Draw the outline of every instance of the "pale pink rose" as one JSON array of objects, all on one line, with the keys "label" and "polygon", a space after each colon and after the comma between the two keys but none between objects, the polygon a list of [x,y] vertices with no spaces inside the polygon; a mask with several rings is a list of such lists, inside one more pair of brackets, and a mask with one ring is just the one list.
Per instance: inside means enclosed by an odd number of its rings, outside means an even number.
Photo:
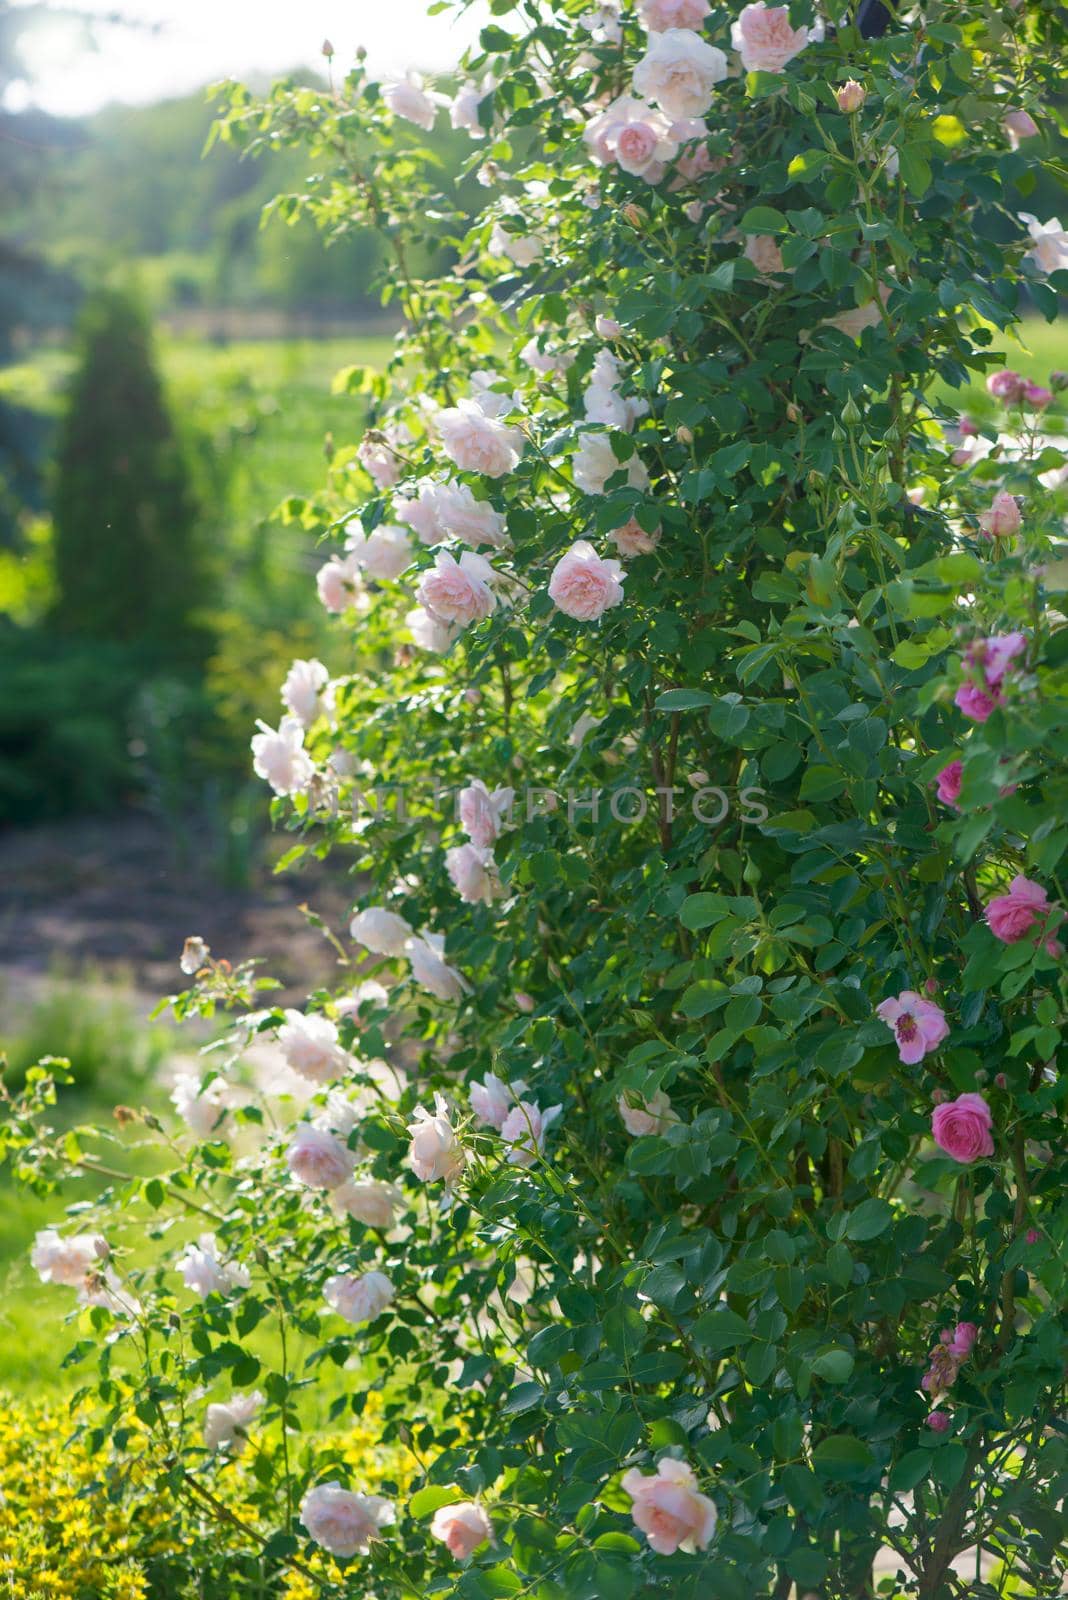
[{"label": "pale pink rose", "polygon": [[471,1108],[480,1124],[500,1130],[509,1114],[526,1088],[524,1080],[517,1080],[514,1085],[509,1085],[490,1071],[482,1083],[475,1082],[471,1086],[469,1093]]},{"label": "pale pink rose", "polygon": [[1010,537],[1019,532],[1022,522],[1021,514],[1015,497],[1005,491],[999,491],[995,496],[989,508],[979,515],[979,529],[986,538],[1001,538]]},{"label": "pale pink rose", "polygon": [[226,1083],[218,1077],[202,1089],[200,1076],[195,1073],[180,1073],[175,1079],[169,1098],[176,1111],[196,1138],[204,1140],[214,1137],[222,1137],[221,1127],[232,1106],[231,1093]]},{"label": "pale pink rose", "polygon": [[479,119],[479,109],[490,85],[484,85],[481,90],[475,83],[469,82],[462,85],[450,105],[450,123],[453,129],[467,131],[472,138],[478,139],[485,138],[485,131]]},{"label": "pale pink rose", "polygon": [[501,1138],[511,1147],[508,1157],[510,1163],[526,1167],[531,1167],[543,1150],[545,1137],[549,1127],[561,1114],[563,1106],[557,1105],[544,1111],[530,1101],[521,1100],[512,1107],[500,1128]]},{"label": "pale pink rose", "polygon": [[456,483],[447,486],[440,504],[439,515],[441,525],[447,535],[454,537],[471,546],[487,545],[494,548],[506,548],[509,543],[506,527],[506,518],[485,501],[478,500],[468,485]]},{"label": "pale pink rose", "polygon": [[395,1291],[388,1277],[379,1271],[372,1271],[361,1275],[339,1274],[329,1277],[324,1284],[324,1297],[331,1308],[347,1321],[354,1325],[375,1320],[393,1299]]},{"label": "pale pink rose", "polygon": [[970,682],[964,682],[958,688],[954,697],[954,703],[969,720],[982,724],[988,720],[997,706],[1004,703],[1001,694],[992,695]]},{"label": "pale pink rose", "polygon": [[1018,874],[1011,882],[1009,892],[991,900],[986,908],[985,915],[988,925],[996,938],[1005,944],[1014,944],[1023,939],[1035,929],[1040,932],[1048,923],[1051,909],[1048,902],[1047,891],[1036,883]]},{"label": "pale pink rose", "polygon": [[648,412],[648,401],[636,396],[625,396],[622,392],[623,377],[615,356],[606,348],[597,352],[588,384],[584,392],[584,407],[587,420],[628,432],[632,430],[637,420]]},{"label": "pale pink rose", "polygon": [[421,479],[416,486],[416,496],[406,498],[394,498],[394,511],[400,522],[410,527],[422,544],[429,546],[442,542],[447,536],[442,513],[445,500],[451,486],[428,479]]},{"label": "pale pink rose", "polygon": [[1053,218],[1041,223],[1032,215],[1021,213],[1020,218],[1027,226],[1033,245],[1027,256],[1041,272],[1048,274],[1057,271],[1068,269],[1068,233],[1062,228],[1058,218]]},{"label": "pale pink rose", "polygon": [[407,942],[406,951],[414,980],[441,1001],[454,1001],[470,990],[470,986],[458,971],[444,961],[445,936],[425,931],[422,935],[414,937]]},{"label": "pale pink rose", "polygon": [[956,759],[940,771],[937,776],[937,796],[944,804],[957,808],[961,789],[963,766],[961,760]]},{"label": "pale pink rose", "polygon": [[389,489],[399,481],[405,470],[404,463],[393,450],[386,435],[373,434],[362,439],[356,451],[357,458],[379,489]]},{"label": "pale pink rose", "polygon": [[286,1009],[284,1025],[278,1030],[278,1041],[289,1067],[312,1084],[321,1087],[345,1074],[353,1064],[351,1058],[339,1043],[337,1026],[326,1017],[315,1013],[306,1014],[294,1009]]},{"label": "pale pink rose", "polygon": [[472,843],[481,848],[488,848],[499,838],[514,802],[514,789],[507,787],[498,788],[491,792],[481,780],[473,780],[458,795],[458,813],[460,822]]},{"label": "pale pink rose", "polygon": [[360,1009],[365,1006],[386,1006],[389,999],[389,992],[377,979],[366,979],[361,982],[351,994],[337,998],[334,1004],[337,1015],[341,1018],[349,1020],[358,1028],[365,1024]]},{"label": "pale pink rose", "polygon": [[210,955],[210,947],[201,936],[190,936],[185,939],[179,962],[181,971],[188,976],[193,976],[205,966]]},{"label": "pale pink rose", "polygon": [[887,999],[876,1007],[876,1013],[895,1033],[901,1061],[907,1064],[916,1064],[928,1053],[936,1049],[949,1036],[949,1028],[942,1008],[913,991],[905,990],[895,999]]},{"label": "pale pink rose", "polygon": [[624,464],[615,457],[609,438],[604,434],[582,433],[579,446],[572,459],[572,472],[576,486],[590,494],[604,494],[606,482],[617,474],[626,473],[625,480],[628,486],[641,490],[647,489],[649,485],[648,474],[636,452]]},{"label": "pale pink rose", "polygon": [[854,114],[862,108],[866,99],[866,91],[862,85],[855,80],[850,79],[836,91],[836,100],[839,110],[846,114]]},{"label": "pale pink rose", "polygon": [[256,722],[261,731],[252,738],[253,767],[256,775],[267,780],[275,793],[283,796],[297,794],[306,790],[314,775],[314,765],[303,748],[304,730],[298,718],[286,716],[282,719],[277,731],[261,721]]},{"label": "pale pink rose", "polygon": [[1040,130],[1030,113],[1022,109],[1015,109],[1006,113],[1002,120],[1002,126],[1013,150],[1018,149],[1022,141],[1038,136]]},{"label": "pale pink rose", "polygon": [[630,174],[655,182],[663,175],[664,164],[675,156],[678,147],[672,137],[672,123],[664,111],[655,109],[640,98],[622,94],[588,122],[584,131],[584,140],[594,160],[605,167],[614,163]]},{"label": "pale pink rose", "polygon": [[498,575],[486,559],[473,552],[465,551],[457,562],[450,552],[442,550],[436,554],[434,567],[425,572],[418,587],[417,596],[424,609],[440,624],[464,627],[488,617],[496,607],[497,601],[492,585]]},{"label": "pale pink rose", "polygon": [[622,336],[623,330],[621,324],[615,319],[599,313],[595,319],[595,330],[599,337],[609,340],[615,340]]},{"label": "pale pink rose", "polygon": [[405,529],[395,524],[381,524],[368,535],[361,530],[351,535],[347,543],[349,552],[364,573],[379,582],[395,582],[411,563],[413,553],[410,541]]},{"label": "pale pink rose", "polygon": [[942,1433],[947,1432],[951,1425],[951,1418],[949,1413],[941,1410],[934,1410],[927,1415],[926,1425],[935,1432]]},{"label": "pale pink rose", "polygon": [[205,1413],[204,1432],[205,1445],[209,1450],[217,1451],[225,1447],[231,1456],[237,1456],[243,1453],[247,1442],[247,1430],[265,1403],[264,1396],[257,1391],[244,1394],[234,1394],[227,1403],[210,1403]]},{"label": "pale pink rose", "polygon": [[422,607],[417,607],[405,615],[405,624],[414,642],[418,647],[434,654],[443,654],[451,647],[458,630],[454,627],[440,621]]},{"label": "pale pink rose", "polygon": [[695,32],[686,29],[672,28],[651,35],[647,52],[634,70],[633,85],[636,94],[659,105],[670,118],[702,117],[711,107],[714,87],[727,76],[727,60],[721,50],[709,44]]},{"label": "pale pink rose", "polygon": [[549,595],[558,609],[576,620],[589,621],[598,619],[606,610],[619,604],[623,598],[623,570],[618,560],[601,558],[591,544],[580,539],[558,561],[552,571],[548,588]]},{"label": "pale pink rose", "polygon": [[495,869],[492,851],[469,842],[448,849],[445,854],[446,869],[452,884],[463,901],[472,904],[482,903],[489,904],[501,893],[501,886]]},{"label": "pale pink rose", "polygon": [[382,1528],[395,1522],[394,1506],[385,1498],[344,1490],[336,1480],[311,1488],[305,1495],[300,1508],[300,1519],[312,1540],[333,1555],[346,1559],[366,1549]]},{"label": "pale pink rose", "polygon": [[574,364],[575,356],[571,351],[563,351],[544,341],[546,336],[534,334],[520,350],[520,362],[543,376],[565,372]]},{"label": "pale pink rose", "polygon": [[1009,403],[1016,403],[1022,400],[1026,381],[1021,375],[1009,369],[1003,369],[987,377],[986,388],[991,396]]},{"label": "pale pink rose", "polygon": [[350,608],[364,610],[367,606],[367,596],[363,586],[359,563],[350,553],[343,558],[335,557],[330,559],[319,569],[316,580],[318,596],[325,609],[332,614],[338,614]]},{"label": "pale pink rose", "polygon": [[955,1100],[936,1105],[931,1118],[932,1133],[937,1145],[955,1160],[963,1164],[970,1163],[979,1158],[993,1155],[994,1147],[991,1131],[992,1116],[989,1107],[983,1097],[974,1093],[963,1093]]},{"label": "pale pink rose", "polygon": [[732,26],[731,45],[739,52],[744,70],[781,73],[789,61],[805,48],[811,36],[807,27],[795,29],[791,26],[788,6],[768,8],[763,0],[756,0],[755,4],[746,5]]},{"label": "pale pink rose", "polygon": [[666,1093],[658,1089],[649,1099],[636,1104],[630,1104],[624,1095],[618,1099],[619,1114],[628,1132],[636,1137],[662,1134],[671,1125],[679,1120]]},{"label": "pale pink rose", "polygon": [[445,452],[462,470],[480,473],[494,478],[503,476],[515,467],[523,451],[524,441],[520,432],[487,415],[474,399],[462,399],[457,406],[443,409],[436,415],[435,424]]},{"label": "pale pink rose", "polygon": [[632,1514],[635,1524],[646,1536],[650,1546],[657,1554],[672,1555],[679,1549],[689,1553],[706,1548],[716,1530],[717,1510],[712,1500],[698,1492],[696,1478],[688,1464],[667,1457],[658,1462],[655,1476],[645,1475],[635,1468],[627,1472],[622,1479],[622,1487],[632,1500]]},{"label": "pale pink rose", "polygon": [[711,12],[706,0],[638,0],[638,11],[642,22],[650,32],[665,32],[671,29],[699,30],[702,22]]},{"label": "pale pink rose", "polygon": [[430,1530],[432,1537],[444,1543],[453,1557],[458,1560],[466,1559],[480,1546],[488,1541],[493,1542],[492,1524],[485,1510],[475,1502],[462,1502],[455,1504],[439,1507],[432,1520]]},{"label": "pale pink rose", "polygon": [[436,108],[434,102],[424,90],[421,78],[417,74],[409,73],[405,78],[383,84],[381,88],[381,99],[388,109],[395,115],[403,118],[428,131],[432,128],[436,117]]},{"label": "pale pink rose", "polygon": [[321,715],[332,717],[334,708],[329,675],[325,665],[316,659],[307,660],[299,659],[294,661],[282,686],[281,698],[288,711],[306,728]]},{"label": "pale pink rose", "polygon": [[774,239],[767,235],[751,235],[747,240],[744,255],[762,275],[778,274],[784,270],[781,252]]},{"label": "pale pink rose", "polygon": [[350,933],[353,939],[375,954],[391,957],[398,957],[404,953],[407,941],[412,935],[413,930],[406,920],[398,914],[379,907],[369,907],[357,913],[350,922]]},{"label": "pale pink rose", "polygon": [[659,543],[662,531],[659,526],[650,533],[641,527],[633,516],[624,524],[612,531],[609,536],[616,548],[619,555],[625,560],[651,553]]},{"label": "pale pink rose", "polygon": [[373,1180],[351,1180],[331,1190],[329,1198],[332,1209],[340,1216],[347,1216],[372,1228],[387,1230],[393,1226],[396,1213],[403,1202],[402,1194],[393,1186]]},{"label": "pale pink rose", "polygon": [[31,1251],[31,1264],[42,1282],[78,1288],[83,1287],[88,1276],[100,1272],[110,1253],[107,1241],[100,1235],[84,1234],[62,1237],[54,1228],[37,1232]]},{"label": "pale pink rose", "polygon": [[248,1288],[251,1283],[250,1273],[244,1265],[236,1261],[224,1262],[220,1259],[218,1243],[215,1234],[204,1234],[195,1242],[190,1242],[175,1263],[175,1269],[181,1274],[185,1286],[204,1297],[214,1293],[228,1295],[238,1288]]},{"label": "pale pink rose", "polygon": [[298,1126],[286,1153],[287,1166],[298,1182],[309,1188],[335,1189],[351,1177],[355,1164],[355,1156],[333,1133],[303,1121]]},{"label": "pale pink rose", "polygon": [[505,257],[521,269],[529,267],[540,258],[544,250],[544,243],[536,234],[512,231],[499,222],[494,225],[490,237],[488,247],[491,254]]},{"label": "pale pink rose", "polygon": [[448,1105],[442,1094],[435,1094],[435,1109],[433,1113],[420,1106],[415,1109],[413,1121],[407,1126],[410,1139],[408,1163],[414,1173],[424,1182],[441,1181],[450,1186],[456,1182],[465,1165],[465,1155],[449,1117]]}]

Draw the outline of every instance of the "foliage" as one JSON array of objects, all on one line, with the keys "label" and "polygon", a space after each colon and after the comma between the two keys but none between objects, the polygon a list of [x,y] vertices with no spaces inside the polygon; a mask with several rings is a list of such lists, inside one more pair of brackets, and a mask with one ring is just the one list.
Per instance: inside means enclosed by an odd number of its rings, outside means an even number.
[{"label": "foliage", "polygon": [[[323,1594],[596,1600],[873,1596],[879,1551],[891,1556],[878,1593],[922,1600],[1060,1592],[1065,1572],[1063,1085],[1067,654],[1061,401],[996,368],[1027,291],[1049,318],[1067,281],[1068,235],[1017,219],[1046,135],[1005,124],[1010,107],[1038,118],[1064,44],[1061,13],[931,2],[873,39],[797,15],[681,8],[702,30],[646,32],[668,0],[645,0],[641,16],[530,2],[485,27],[455,119],[475,133],[485,209],[469,228],[396,118],[432,123],[437,105],[418,84],[376,85],[358,64],[335,96],[279,85],[263,103],[235,90],[221,134],[245,149],[305,149],[317,175],[283,206],[334,233],[376,225],[392,255],[382,294],[407,320],[385,375],[353,366],[338,381],[372,408],[362,444],[333,451],[323,492],[287,507],[292,524],[334,542],[318,588],[359,644],[359,668],[343,677],[299,661],[284,688],[291,717],[253,742],[297,858],[332,851],[359,879],[352,943],[331,929],[341,973],[302,1013],[270,1007],[254,976],[191,942],[177,1015],[237,1013],[161,1174],[116,1184],[92,1218],[101,1238],[49,1248],[101,1336],[82,1344],[107,1431],[140,1421],[171,1493],[203,1497],[227,1470],[228,1445],[202,1455],[203,1402],[258,1394],[255,1424],[277,1447],[250,1492],[269,1557]],[[33,1074],[7,1131],[14,1171],[44,1194],[66,1176],[71,1150],[48,1130],[48,1085]],[[373,1394],[384,1445],[410,1444],[420,1468],[410,1483],[349,1472],[318,1429],[362,1416]],[[236,1093],[240,1058],[274,1034],[295,1076],[277,1096]],[[950,398],[973,375],[990,376],[998,410],[966,426]],[[443,1538],[457,1501],[491,1537],[453,1548]],[[411,262],[444,246],[456,268],[423,282]],[[341,1579],[308,1566],[322,1547],[354,1559]],[[361,1496],[327,1518],[332,1482]]]}]

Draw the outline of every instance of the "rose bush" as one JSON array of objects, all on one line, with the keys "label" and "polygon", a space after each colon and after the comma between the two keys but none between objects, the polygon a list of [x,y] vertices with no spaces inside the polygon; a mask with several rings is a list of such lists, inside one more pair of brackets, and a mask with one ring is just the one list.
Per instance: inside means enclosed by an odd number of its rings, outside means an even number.
[{"label": "rose bush", "polygon": [[[158,1172],[138,1180],[88,1135],[48,1134],[49,1079],[35,1075],[7,1130],[15,1167],[40,1188],[86,1170],[112,1186],[41,1243],[38,1259],[87,1302],[77,1357],[97,1360],[105,1429],[140,1420],[158,1479],[202,1515],[250,1418],[255,1513],[243,1530],[269,1572],[325,1595],[746,1598],[1059,1594],[1065,1566],[1063,1103],[1065,853],[1068,848],[1068,651],[1060,400],[1003,363],[1024,308],[1055,314],[1068,237],[1020,204],[1058,165],[1049,96],[1065,35],[1060,11],[931,2],[869,27],[809,9],[643,1],[638,10],[498,0],[451,107],[486,200],[472,223],[442,194],[416,132],[445,114],[439,88],[370,82],[361,61],[331,93],[280,84],[264,100],[232,88],[220,135],[253,152],[306,144],[315,176],[277,209],[314,217],[328,237],[377,226],[393,254],[382,296],[405,316],[388,370],[347,369],[337,386],[371,407],[364,438],[332,445],[326,487],[286,508],[318,542],[322,603],[339,617],[335,663],[296,661],[253,758],[294,841],[285,864],[327,854],[353,878],[352,927],[329,930],[338,977],[300,1012],[271,1006],[269,982],[192,942],[193,986],[171,1001],[178,1016],[232,1011],[232,1027],[176,1101],[186,1132],[122,1111],[123,1136],[158,1146]],[[382,1445],[411,1447],[418,1472],[368,1483],[341,1462],[329,1431],[373,1401]],[[241,1061],[264,1038],[276,1040],[291,1074],[255,1089]],[[973,418],[954,399],[967,380],[990,381]],[[431,251],[449,265],[430,281],[412,270]]]}]

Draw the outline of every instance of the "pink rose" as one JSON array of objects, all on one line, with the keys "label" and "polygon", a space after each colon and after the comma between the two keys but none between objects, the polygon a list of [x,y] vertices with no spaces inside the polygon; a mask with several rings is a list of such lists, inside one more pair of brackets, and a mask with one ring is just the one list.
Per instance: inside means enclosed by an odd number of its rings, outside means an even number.
[{"label": "pink rose", "polygon": [[448,849],[445,854],[446,868],[452,884],[463,901],[470,904],[491,903],[501,891],[501,886],[496,874],[492,852],[489,848],[481,848],[471,842]]},{"label": "pink rose", "polygon": [[671,1555],[680,1549],[688,1553],[706,1548],[714,1533],[717,1520],[717,1509],[712,1500],[697,1491],[697,1479],[688,1464],[671,1458],[664,1458],[658,1463],[656,1474],[648,1477],[635,1468],[628,1471],[622,1479],[622,1487],[632,1500],[632,1515],[636,1526],[645,1533],[650,1547],[658,1554]]},{"label": "pink rose", "polygon": [[650,34],[647,52],[634,69],[633,86],[637,95],[655,102],[669,118],[678,119],[704,116],[712,104],[714,86],[728,76],[728,64],[724,53],[692,30],[672,28]]},{"label": "pink rose", "polygon": [[324,1298],[333,1310],[351,1324],[356,1325],[375,1320],[393,1299],[395,1291],[388,1277],[379,1271],[372,1271],[359,1276],[340,1274],[329,1277],[324,1284]]},{"label": "pink rose", "polygon": [[327,1017],[313,1013],[306,1014],[294,1009],[286,1009],[285,1014],[286,1021],[278,1032],[278,1041],[289,1067],[316,1086],[323,1086],[347,1072],[352,1064],[350,1056],[339,1044],[337,1027]]},{"label": "pink rose", "polygon": [[854,114],[862,108],[866,99],[866,90],[860,83],[850,78],[837,91],[835,97],[839,110],[846,114]]},{"label": "pink rose", "polygon": [[971,1322],[961,1322],[956,1325],[950,1338],[949,1345],[950,1352],[961,1361],[966,1360],[971,1354],[978,1336],[978,1326]]},{"label": "pink rose", "polygon": [[710,8],[705,0],[638,0],[638,9],[641,20],[650,32],[664,32],[671,28],[698,30],[705,17],[709,14]]},{"label": "pink rose", "polygon": [[394,1506],[382,1497],[347,1491],[335,1480],[312,1488],[306,1493],[300,1508],[300,1519],[312,1540],[335,1556],[348,1558],[365,1549],[382,1528],[395,1520]]},{"label": "pink rose", "polygon": [[989,508],[980,514],[978,521],[981,533],[988,538],[998,538],[1011,537],[1019,531],[1022,521],[1020,510],[1015,497],[1005,491],[999,491],[995,496]]},{"label": "pink rose", "polygon": [[1028,380],[1024,385],[1023,400],[1029,406],[1035,409],[1043,409],[1053,402],[1054,397],[1052,391],[1045,387]]},{"label": "pink rose", "polygon": [[1024,876],[1018,874],[1012,881],[1009,892],[991,900],[986,908],[985,916],[991,930],[997,939],[1007,944],[1015,944],[1028,935],[1037,922],[1043,928],[1048,920],[1050,911],[1046,890]]},{"label": "pink rose", "polygon": [[417,74],[411,73],[404,79],[386,83],[381,88],[381,99],[392,113],[405,119],[428,131],[433,127],[436,115],[435,103],[423,89],[421,78]]},{"label": "pink rose", "polygon": [[969,720],[982,724],[986,722],[998,705],[1005,703],[999,691],[993,696],[969,681],[959,686],[954,697],[955,704]]},{"label": "pink rose", "polygon": [[448,551],[438,551],[434,567],[425,573],[418,587],[417,596],[421,604],[437,622],[463,627],[489,617],[497,603],[491,583],[497,575],[488,561],[473,552],[465,551],[458,562]]},{"label": "pink rose", "polygon": [[935,1432],[942,1433],[947,1432],[951,1424],[951,1418],[949,1413],[940,1410],[930,1411],[926,1419],[926,1425]]},{"label": "pink rose", "polygon": [[938,1146],[958,1162],[966,1164],[994,1153],[994,1146],[991,1134],[991,1111],[982,1096],[974,1093],[963,1093],[955,1100],[936,1106],[932,1114],[932,1134]]},{"label": "pink rose", "polygon": [[508,1158],[510,1163],[526,1167],[532,1166],[543,1150],[546,1133],[551,1124],[557,1120],[563,1109],[559,1104],[544,1111],[528,1100],[521,1100],[512,1107],[501,1126],[500,1133],[503,1140],[511,1146]]},{"label": "pink rose", "polygon": [[591,544],[580,539],[557,561],[550,578],[548,592],[555,605],[567,615],[581,621],[595,621],[608,609],[620,603],[623,598],[623,573],[619,561],[601,558]]},{"label": "pink rose", "polygon": [[623,1095],[617,1102],[620,1116],[628,1132],[636,1137],[663,1133],[669,1126],[679,1120],[672,1107],[669,1097],[661,1090],[657,1090],[650,1098],[635,1105],[630,1104]]},{"label": "pink rose", "polygon": [[1018,373],[1010,369],[1003,369],[990,375],[986,381],[987,392],[993,397],[1011,404],[1022,400],[1027,381]]},{"label": "pink rose", "polygon": [[338,614],[349,608],[366,609],[367,596],[362,584],[360,565],[353,555],[349,554],[342,558],[334,557],[327,561],[318,571],[316,580],[318,596],[325,609],[332,614]]},{"label": "pink rose", "polygon": [[458,1560],[466,1559],[480,1546],[488,1541],[493,1542],[492,1524],[485,1510],[475,1502],[463,1502],[441,1507],[435,1512],[430,1529],[431,1535],[445,1544],[452,1556]]},{"label": "pink rose", "polygon": [[442,1095],[435,1094],[435,1111],[431,1113],[422,1107],[416,1107],[412,1124],[407,1125],[410,1138],[408,1162],[415,1175],[425,1182],[442,1181],[451,1186],[462,1172],[465,1161],[464,1152],[449,1118],[447,1103]]},{"label": "pink rose", "polygon": [[625,523],[611,532],[610,537],[619,554],[624,560],[651,553],[660,541],[661,533],[659,526],[651,533],[644,530],[633,516]]},{"label": "pink rose", "polygon": [[355,1164],[355,1156],[335,1135],[310,1123],[302,1122],[298,1126],[286,1154],[286,1161],[290,1171],[299,1182],[310,1188],[335,1189],[352,1177]]},{"label": "pink rose", "polygon": [[458,796],[459,820],[472,843],[481,848],[491,846],[499,837],[514,800],[514,789],[503,787],[490,792],[482,780],[473,780]]},{"label": "pink rose", "polygon": [[277,795],[294,795],[305,791],[315,774],[314,764],[303,748],[304,730],[302,723],[295,717],[287,716],[282,718],[277,731],[261,721],[257,724],[261,731],[252,737],[253,769],[256,775],[266,780]]},{"label": "pink rose", "polygon": [[961,759],[955,759],[937,774],[937,793],[940,801],[957,809],[961,791],[963,766]]},{"label": "pink rose", "polygon": [[615,319],[599,313],[595,319],[595,330],[599,337],[609,340],[614,340],[620,338],[623,331],[620,323]]},{"label": "pink rose", "polygon": [[487,415],[474,399],[462,399],[456,407],[445,408],[436,415],[435,424],[445,452],[462,470],[481,473],[494,478],[504,476],[516,465],[522,453],[524,442],[522,434]]},{"label": "pink rose", "polygon": [[526,1086],[525,1082],[517,1079],[513,1086],[506,1083],[494,1073],[488,1072],[483,1082],[472,1084],[469,1097],[472,1109],[480,1124],[500,1130]]},{"label": "pink rose", "polygon": [[781,252],[774,240],[769,235],[753,235],[748,238],[744,251],[745,256],[761,275],[779,274],[784,270]]},{"label": "pink rose", "polygon": [[790,23],[788,6],[768,8],[763,0],[756,0],[755,4],[747,5],[732,26],[731,43],[740,54],[744,70],[781,73],[789,61],[805,48],[812,36],[806,26],[795,30]]},{"label": "pink rose", "polygon": [[928,1053],[936,1049],[950,1034],[943,1010],[936,1004],[923,998],[913,991],[903,991],[897,999],[887,999],[876,1008],[876,1013],[895,1033],[901,1061],[906,1064],[916,1064]]}]

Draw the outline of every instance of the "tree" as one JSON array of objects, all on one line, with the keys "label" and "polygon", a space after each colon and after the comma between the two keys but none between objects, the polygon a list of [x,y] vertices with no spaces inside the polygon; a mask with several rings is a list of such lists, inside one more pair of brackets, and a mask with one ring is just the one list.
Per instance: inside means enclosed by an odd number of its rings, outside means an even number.
[{"label": "tree", "polygon": [[203,563],[198,545],[196,509],[183,453],[154,362],[148,323],[136,302],[125,292],[106,288],[89,297],[78,329],[78,355],[58,442],[54,505],[57,600],[54,621],[66,633],[141,644],[152,659],[189,657],[197,645],[196,608],[202,601]]}]

